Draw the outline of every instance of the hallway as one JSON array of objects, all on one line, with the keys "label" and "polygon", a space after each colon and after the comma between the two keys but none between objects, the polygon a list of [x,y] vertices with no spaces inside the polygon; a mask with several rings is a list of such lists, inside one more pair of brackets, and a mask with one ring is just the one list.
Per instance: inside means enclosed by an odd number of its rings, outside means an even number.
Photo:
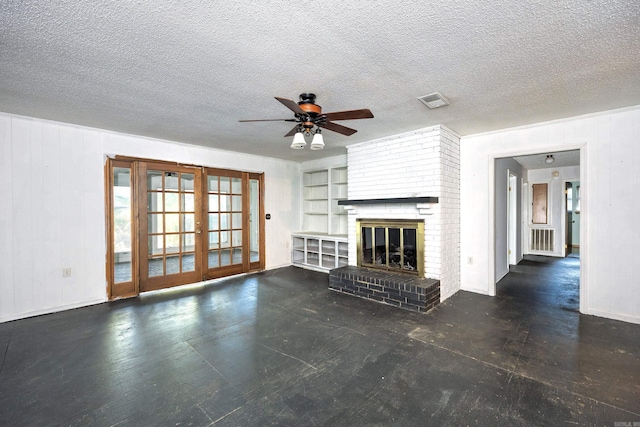
[{"label": "hallway", "polygon": [[328,275],[292,267],[222,280],[212,285],[187,288],[0,324],[0,425],[23,426],[93,425],[98,426],[188,425],[193,426],[388,426],[451,426],[606,425],[640,420],[640,326],[577,313],[576,259],[546,260],[527,258],[500,282],[496,298],[461,291],[428,314],[419,314],[328,291]]}]

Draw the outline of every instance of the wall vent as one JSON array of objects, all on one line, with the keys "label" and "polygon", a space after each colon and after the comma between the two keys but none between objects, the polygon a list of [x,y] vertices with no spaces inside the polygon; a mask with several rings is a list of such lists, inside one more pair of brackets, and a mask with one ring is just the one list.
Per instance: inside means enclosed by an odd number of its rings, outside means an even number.
[{"label": "wall vent", "polygon": [[530,250],[537,252],[554,252],[555,230],[547,228],[531,228],[530,243]]}]

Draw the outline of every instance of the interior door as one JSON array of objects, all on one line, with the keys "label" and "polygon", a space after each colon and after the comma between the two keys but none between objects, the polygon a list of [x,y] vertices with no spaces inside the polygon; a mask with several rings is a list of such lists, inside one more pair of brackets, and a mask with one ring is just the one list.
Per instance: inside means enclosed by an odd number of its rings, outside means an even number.
[{"label": "interior door", "polygon": [[565,210],[566,208],[565,217],[565,256],[571,255],[572,250],[572,239],[573,217],[572,182],[565,182]]},{"label": "interior door", "polygon": [[139,230],[140,234],[140,291],[147,291],[200,281],[202,277],[202,241],[201,180],[202,173],[200,168],[144,162],[140,162],[138,169]]}]

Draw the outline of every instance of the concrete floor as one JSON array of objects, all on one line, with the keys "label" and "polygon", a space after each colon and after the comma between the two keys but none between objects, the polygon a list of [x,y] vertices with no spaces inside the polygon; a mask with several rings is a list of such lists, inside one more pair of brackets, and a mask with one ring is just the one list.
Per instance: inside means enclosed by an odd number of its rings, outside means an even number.
[{"label": "concrete floor", "polygon": [[498,285],[498,296],[493,298],[462,291],[426,315],[411,312],[328,291],[328,275],[292,267],[221,281],[214,285],[147,295],[143,297],[0,324],[0,426],[266,426],[462,426],[531,426],[640,425],[640,326],[578,314],[578,259],[529,258],[517,266]]}]

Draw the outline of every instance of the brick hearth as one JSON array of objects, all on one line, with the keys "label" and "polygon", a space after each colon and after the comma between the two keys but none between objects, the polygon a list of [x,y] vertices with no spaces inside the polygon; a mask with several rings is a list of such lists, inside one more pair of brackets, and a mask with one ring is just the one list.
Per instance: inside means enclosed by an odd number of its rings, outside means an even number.
[{"label": "brick hearth", "polygon": [[440,301],[440,281],[401,273],[390,272],[352,266],[348,266],[330,270],[329,289],[340,292],[418,312],[426,312],[435,307]]}]

